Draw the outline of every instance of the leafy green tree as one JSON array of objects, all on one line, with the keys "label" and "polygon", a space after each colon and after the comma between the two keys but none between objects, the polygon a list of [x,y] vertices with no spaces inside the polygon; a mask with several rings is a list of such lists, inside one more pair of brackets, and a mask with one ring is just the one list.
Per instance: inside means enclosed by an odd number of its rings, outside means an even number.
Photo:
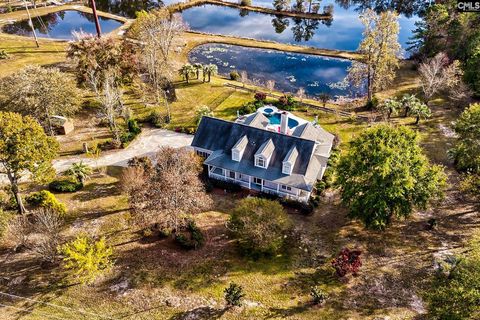
[{"label": "leafy green tree", "polygon": [[85,84],[92,73],[102,81],[103,74],[108,70],[116,69],[116,83],[123,82],[129,82],[137,72],[138,59],[133,46],[129,41],[120,41],[113,37],[93,37],[80,34],[78,39],[70,43],[67,53],[67,57],[75,63],[75,70],[77,81],[79,85]]},{"label": "leafy green tree", "polygon": [[419,123],[420,119],[425,119],[430,118],[432,114],[430,109],[427,105],[423,103],[418,100],[410,106],[410,115],[416,117],[415,125]]},{"label": "leafy green tree", "polygon": [[382,103],[376,108],[380,111],[380,112],[387,115],[387,119],[389,120],[390,119],[392,115],[397,115],[402,106],[401,102],[396,99],[387,99]]},{"label": "leafy green tree", "polygon": [[399,27],[398,16],[395,12],[385,11],[378,15],[372,9],[368,9],[359,17],[365,27],[364,36],[358,50],[364,57],[358,61],[354,61],[349,69],[347,79],[358,87],[364,87],[366,81],[368,102],[372,101],[374,93],[387,87],[393,80],[399,65],[399,58],[401,47],[398,41]]},{"label": "leafy green tree", "polygon": [[37,66],[28,66],[13,74],[0,79],[0,111],[6,111],[15,112],[25,115],[30,115],[42,124],[48,134],[53,136],[54,134],[51,118],[53,115],[70,116],[74,114],[80,107],[80,94],[73,79],[68,75],[55,68],[44,68]]},{"label": "leafy green tree", "polygon": [[18,208],[18,212],[24,214],[25,210],[19,189],[19,182],[22,177],[31,174],[33,179],[40,182],[48,181],[53,178],[55,172],[51,165],[51,161],[56,157],[59,146],[57,141],[53,138],[47,136],[38,122],[29,116],[24,117],[19,114],[10,112],[0,112],[0,173],[6,174],[9,180],[11,186],[11,190],[15,197]]},{"label": "leafy green tree", "polygon": [[480,248],[478,234],[472,242],[467,254],[453,259],[455,262],[447,274],[439,272],[431,283],[430,288],[426,294],[426,300],[428,303],[428,310],[429,316],[433,319],[442,319],[457,320],[478,319],[480,315],[480,306],[478,302],[480,299]]},{"label": "leafy green tree", "polygon": [[82,284],[95,282],[95,279],[113,265],[113,260],[112,258],[113,252],[112,248],[107,245],[104,237],[97,241],[82,234],[72,241],[67,243],[60,248],[61,253],[63,256],[64,268],[71,272],[71,275],[78,279]]},{"label": "leafy green tree", "polygon": [[465,109],[455,124],[454,129],[458,137],[455,147],[451,151],[451,155],[453,156],[456,168],[462,171],[469,171],[476,174],[480,174],[480,104],[476,103],[471,105]]},{"label": "leafy green tree", "polygon": [[326,104],[331,97],[328,93],[320,93],[318,96],[319,100],[321,101],[324,108],[326,107]]},{"label": "leafy green tree", "polygon": [[187,63],[188,64],[184,64],[179,71],[179,74],[185,79],[186,83],[189,83],[189,78],[190,80],[191,75],[195,73],[195,69],[191,64]]},{"label": "leafy green tree", "polygon": [[279,202],[266,199],[256,198],[251,197],[241,200],[233,211],[229,223],[229,227],[237,239],[240,247],[248,254],[259,255],[266,254],[268,255],[275,254],[280,251],[284,244],[285,238],[291,227],[291,221],[287,214]]},{"label": "leafy green tree", "polygon": [[216,75],[218,72],[218,67],[214,64],[207,64],[209,65],[205,65],[203,70],[204,78],[204,83],[205,81],[205,76],[209,77],[208,78],[208,82],[212,81],[211,80],[211,77],[212,75]]},{"label": "leafy green tree", "polygon": [[194,65],[193,63],[193,68],[195,69],[196,77],[197,81],[199,78],[200,73],[203,69],[203,65],[199,63],[195,63]]},{"label": "leafy green tree", "polygon": [[207,106],[202,106],[198,108],[197,108],[195,112],[196,123],[199,124],[203,116],[208,116],[212,117],[213,115],[213,111]]},{"label": "leafy green tree", "polygon": [[81,162],[76,162],[71,165],[69,169],[64,173],[76,179],[79,183],[84,184],[85,180],[88,179],[89,175],[92,174],[92,168],[88,165],[83,163],[83,161],[79,161]]},{"label": "leafy green tree", "polygon": [[464,72],[464,79],[473,91],[478,95],[480,94],[480,58],[480,28],[476,27],[480,24],[480,15],[475,12],[466,13],[457,11],[457,0],[446,0],[444,1],[437,1],[427,8],[422,20],[418,21],[416,30],[415,30],[411,49],[422,58],[429,58],[434,56],[443,51],[447,54],[450,59],[460,61],[460,65]]},{"label": "leafy green tree", "polygon": [[378,125],[363,132],[357,138],[350,142],[350,146],[347,152],[341,156],[337,168],[337,182],[341,189],[342,202],[349,207],[349,217],[362,220],[368,228],[383,229],[390,224],[392,218],[404,218],[409,216],[415,208],[425,209],[431,201],[442,196],[446,182],[446,178],[441,167],[430,163],[420,147],[418,143],[419,138],[417,133],[406,127],[395,127],[387,125]]}]

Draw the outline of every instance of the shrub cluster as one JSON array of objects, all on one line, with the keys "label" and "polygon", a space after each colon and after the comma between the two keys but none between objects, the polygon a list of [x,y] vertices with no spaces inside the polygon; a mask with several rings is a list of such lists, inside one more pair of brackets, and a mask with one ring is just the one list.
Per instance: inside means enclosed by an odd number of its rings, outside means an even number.
[{"label": "shrub cluster", "polygon": [[230,229],[237,240],[239,247],[245,254],[256,258],[263,255],[269,256],[277,254],[283,248],[286,238],[290,231],[291,225],[291,220],[279,202],[261,198],[249,197],[241,200],[238,205],[233,211],[228,224]]},{"label": "shrub cluster", "polygon": [[183,248],[188,250],[197,249],[204,245],[205,239],[201,231],[196,224],[195,221],[190,219],[187,223],[185,230],[185,233],[177,233],[175,236],[175,241]]},{"label": "shrub cluster", "polygon": [[41,190],[43,191],[36,192],[29,195],[26,199],[27,203],[33,206],[40,207],[53,210],[56,213],[60,215],[66,215],[66,206],[62,203],[57,200],[54,194],[46,190]]},{"label": "shrub cluster", "polygon": [[141,133],[141,129],[136,120],[130,118],[127,122],[127,131],[126,131],[122,133],[120,138],[122,145],[122,147],[126,147],[130,142],[134,140],[137,135]]},{"label": "shrub cluster", "polygon": [[224,295],[225,301],[228,307],[239,306],[241,306],[242,302],[241,301],[245,295],[243,291],[243,290],[242,286],[232,282],[233,283],[230,283],[228,287],[224,289]]},{"label": "shrub cluster", "polygon": [[361,250],[351,250],[347,248],[343,248],[340,252],[338,256],[332,261],[332,265],[336,271],[336,273],[339,277],[343,277],[352,272],[353,276],[357,274],[359,269],[362,265],[361,258],[360,260]]},{"label": "shrub cluster", "polygon": [[239,184],[237,184],[225,181],[214,179],[209,179],[210,184],[214,187],[217,188],[221,189],[226,190],[233,193],[240,192],[242,188],[241,187]]},{"label": "shrub cluster", "polygon": [[78,191],[79,190],[83,188],[83,184],[81,182],[73,181],[69,179],[64,179],[60,180],[56,180],[52,181],[49,185],[49,189],[53,192],[69,193]]},{"label": "shrub cluster", "polygon": [[280,97],[276,103],[275,104],[278,108],[284,110],[288,111],[292,111],[296,108],[297,104],[297,103],[292,95],[285,95],[281,97]]},{"label": "shrub cluster", "polygon": [[262,101],[262,102],[266,100],[267,96],[267,94],[263,92],[257,92],[256,94],[255,92],[254,99],[257,101]]}]

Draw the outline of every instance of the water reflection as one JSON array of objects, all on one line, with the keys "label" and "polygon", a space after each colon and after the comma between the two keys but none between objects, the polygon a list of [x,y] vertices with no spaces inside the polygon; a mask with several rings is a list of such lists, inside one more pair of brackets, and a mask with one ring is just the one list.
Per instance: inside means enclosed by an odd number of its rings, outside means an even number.
[{"label": "water reflection", "polygon": [[[56,39],[62,39],[67,40],[72,39],[72,32],[81,30],[87,33],[95,34],[96,32],[93,16],[92,14],[71,10],[67,10],[48,14],[32,19],[33,25],[39,37],[48,37]],[[32,36],[31,28],[27,20],[23,20],[3,27],[2,31],[7,33],[28,36]],[[100,17],[99,20],[101,27],[103,33],[108,33],[121,26],[123,24],[116,20]]]},{"label": "water reflection", "polygon": [[[277,16],[256,12],[251,12],[247,15],[239,15],[239,10],[234,8],[212,5],[205,5],[188,9],[182,12],[183,18],[192,30],[210,33],[252,38],[262,40],[269,40],[283,43],[298,44],[322,48],[345,50],[356,50],[362,38],[363,26],[359,19],[359,13],[352,8],[347,10],[334,4],[333,20],[320,20],[296,18]],[[400,28],[399,41],[403,48],[407,48],[409,39],[415,27],[415,22],[420,19],[416,17],[408,18],[404,16],[399,17]]]},{"label": "water reflection", "polygon": [[227,75],[234,70],[247,72],[249,79],[257,83],[262,84],[269,80],[275,80],[277,90],[294,93],[302,86],[308,95],[313,96],[324,92],[334,95],[347,95],[351,96],[357,93],[350,88],[341,88],[334,85],[344,79],[347,73],[347,69],[351,64],[349,60],[337,59],[305,54],[288,53],[271,50],[249,48],[220,44],[208,44],[197,47],[190,53],[189,58],[192,63],[198,62],[203,64],[212,63],[218,66],[220,74]]}]

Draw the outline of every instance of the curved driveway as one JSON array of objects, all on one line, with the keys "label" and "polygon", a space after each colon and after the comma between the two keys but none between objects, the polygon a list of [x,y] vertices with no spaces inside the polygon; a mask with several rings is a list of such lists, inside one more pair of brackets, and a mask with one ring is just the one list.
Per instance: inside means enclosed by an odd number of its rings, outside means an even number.
[{"label": "curved driveway", "polygon": [[53,161],[53,165],[57,172],[62,172],[68,169],[72,163],[82,161],[92,167],[117,166],[126,166],[129,159],[134,157],[147,156],[152,158],[161,147],[167,146],[177,148],[185,147],[190,145],[193,139],[192,135],[183,134],[163,129],[151,129],[145,128],[139,136],[125,149],[105,152],[97,159],[84,156],[77,156],[61,158]]}]

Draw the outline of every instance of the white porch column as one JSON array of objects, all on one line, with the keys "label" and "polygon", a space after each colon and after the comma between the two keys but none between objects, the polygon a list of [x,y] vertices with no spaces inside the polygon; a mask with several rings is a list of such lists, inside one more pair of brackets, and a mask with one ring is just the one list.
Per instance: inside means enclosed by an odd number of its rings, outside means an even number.
[{"label": "white porch column", "polygon": [[251,176],[249,176],[249,189],[251,189]]},{"label": "white porch column", "polygon": [[212,166],[208,165],[208,176],[211,177],[211,167]]},{"label": "white porch column", "polygon": [[280,185],[281,184],[277,183],[277,193],[279,193],[280,189]]}]

